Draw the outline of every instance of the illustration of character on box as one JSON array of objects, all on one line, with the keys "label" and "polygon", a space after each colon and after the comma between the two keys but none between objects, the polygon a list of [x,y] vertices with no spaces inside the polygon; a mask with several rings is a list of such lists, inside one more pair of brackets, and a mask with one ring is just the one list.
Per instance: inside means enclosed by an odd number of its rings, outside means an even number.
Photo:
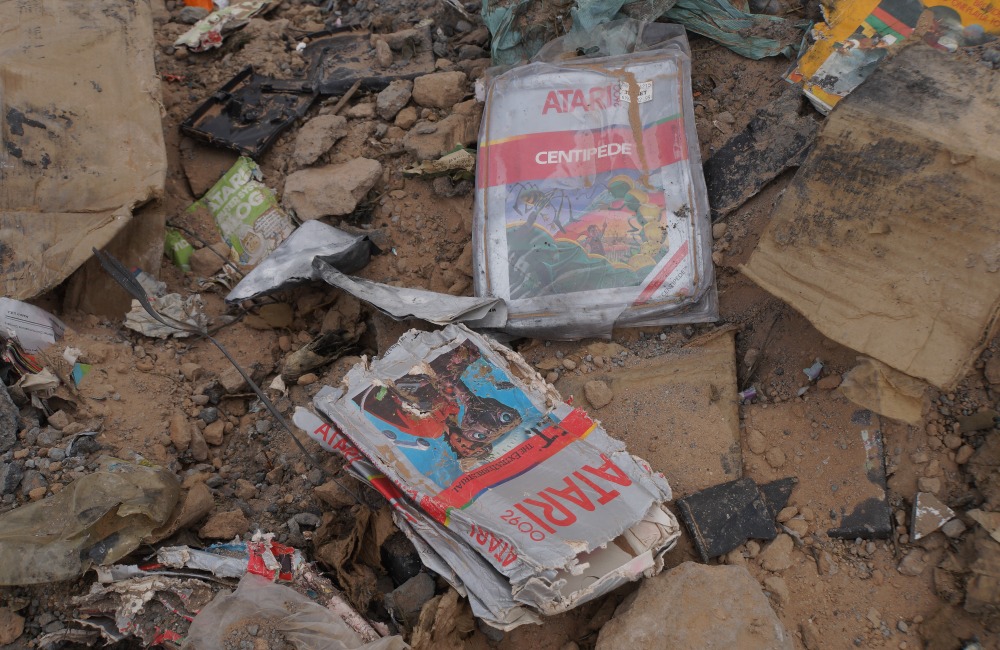
[{"label": "illustration of character on box", "polygon": [[604,288],[637,286],[668,250],[662,191],[654,187],[636,170],[618,170],[595,175],[592,191],[569,193],[557,186],[559,179],[522,185],[513,197],[508,214],[508,250],[512,297],[516,299]]},{"label": "illustration of character on box", "polygon": [[404,375],[390,385],[374,385],[356,397],[355,401],[374,425],[423,473],[442,487],[447,487],[463,474],[498,456],[527,438],[525,420],[541,416],[527,398],[500,369],[487,362],[474,344],[466,342],[433,360],[420,372]]}]

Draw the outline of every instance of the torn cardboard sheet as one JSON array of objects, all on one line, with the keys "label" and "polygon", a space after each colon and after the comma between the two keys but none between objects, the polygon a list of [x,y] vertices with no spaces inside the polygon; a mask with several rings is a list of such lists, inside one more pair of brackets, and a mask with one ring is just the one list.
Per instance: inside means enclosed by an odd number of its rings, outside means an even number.
[{"label": "torn cardboard sheet", "polygon": [[[586,400],[586,384],[592,381],[604,381],[614,395],[611,402],[596,411],[603,426],[625,442],[629,449],[643,456],[653,469],[670,477],[671,486],[675,494],[683,496],[716,484],[740,478],[742,473],[734,336],[733,330],[723,330],[692,342],[679,350],[623,368],[612,367],[580,376],[566,374],[555,384],[562,395],[572,395],[581,406],[592,408],[593,404]],[[598,343],[587,348],[591,354],[600,355],[604,343]]]},{"label": "torn cardboard sheet", "polygon": [[456,322],[475,322],[485,318],[500,307],[501,300],[490,297],[483,298],[456,296],[417,289],[397,287],[345,275],[321,258],[315,258],[312,263],[314,270],[322,280],[377,308],[396,320],[420,319],[439,325],[444,325]]},{"label": "torn cardboard sheet", "polygon": [[823,12],[828,22],[815,25],[812,35],[816,42],[806,50],[786,77],[788,81],[802,86],[806,95],[820,111],[826,114],[845,96],[863,82],[890,53],[890,49],[908,39],[918,39],[942,51],[953,52],[960,47],[979,45],[995,39],[1000,33],[1000,7],[989,3],[974,3],[961,0],[935,0],[926,4],[920,0],[842,0]]},{"label": "torn cardboard sheet", "polygon": [[67,327],[57,318],[44,310],[24,302],[0,296],[0,340],[5,339],[16,341],[22,350],[30,355],[48,347],[62,337]]},{"label": "torn cardboard sheet", "polygon": [[352,273],[366,266],[371,256],[371,243],[367,236],[350,234],[317,220],[310,220],[303,223],[262,262],[245,276],[226,297],[226,302],[232,303],[254,298],[320,278],[312,266],[313,258],[318,257],[343,273]]},{"label": "torn cardboard sheet", "polygon": [[360,453],[402,490],[411,525],[422,528],[418,549],[431,550],[431,560],[448,568],[442,575],[460,576],[456,588],[468,593],[475,612],[492,625],[508,629],[535,619],[531,616],[518,616],[517,609],[556,615],[641,576],[654,574],[662,568],[661,553],[672,547],[680,532],[676,521],[663,504],[672,497],[666,479],[630,453],[581,410],[569,407],[519,355],[456,324],[437,332],[409,332],[379,360],[354,366],[339,389],[324,389],[313,402],[336,426],[327,428],[328,435],[347,436]]},{"label": "torn cardboard sheet", "polygon": [[920,424],[923,418],[924,396],[928,384],[896,370],[874,359],[860,357],[857,365],[845,375],[839,389],[849,399],[856,404],[887,417],[899,420],[914,425]]},{"label": "torn cardboard sheet", "polygon": [[98,3],[81,0],[28,0],[0,5],[0,171],[0,295],[25,300],[55,287],[92,256],[92,248],[103,248],[132,220],[132,210],[163,191],[167,165],[160,115],[160,87],[152,59],[155,46],[149,3],[114,0]]},{"label": "torn cardboard sheet", "polygon": [[777,205],[770,224],[743,272],[752,280],[802,313],[824,335],[905,373],[947,390],[962,378],[997,326],[1000,303],[1000,206],[996,199],[1000,178],[1000,135],[994,127],[1000,92],[994,72],[980,64],[915,43],[881,65],[869,80],[844,99],[822,128],[814,148]]}]

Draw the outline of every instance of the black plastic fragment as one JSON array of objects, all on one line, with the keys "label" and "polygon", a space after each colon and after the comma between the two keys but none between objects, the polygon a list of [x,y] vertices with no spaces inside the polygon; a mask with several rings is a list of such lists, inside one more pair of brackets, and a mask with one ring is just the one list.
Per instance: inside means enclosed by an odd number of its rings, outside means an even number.
[{"label": "black plastic fragment", "polygon": [[743,478],[707,488],[677,501],[682,519],[689,530],[703,561],[723,555],[735,549],[750,539],[770,540],[776,538],[778,531],[775,522],[776,514],[786,503],[796,479],[786,478],[767,484],[767,493],[751,479]]}]

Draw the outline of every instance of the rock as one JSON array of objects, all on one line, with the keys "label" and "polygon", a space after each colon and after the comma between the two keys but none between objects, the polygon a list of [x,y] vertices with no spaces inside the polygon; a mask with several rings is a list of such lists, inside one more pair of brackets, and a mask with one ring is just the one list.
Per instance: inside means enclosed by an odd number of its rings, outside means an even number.
[{"label": "rock", "polygon": [[446,109],[451,107],[462,100],[466,94],[467,78],[465,73],[460,71],[435,72],[434,73],[417,77],[414,82],[412,96],[415,103],[425,107]]},{"label": "rock", "polygon": [[382,165],[377,161],[365,158],[357,158],[345,163],[298,171],[288,176],[285,183],[283,200],[295,211],[297,217],[304,220],[317,219],[328,216],[340,216],[350,214],[382,175]]},{"label": "rock", "polygon": [[962,465],[968,462],[976,450],[971,445],[962,445],[956,452],[955,461],[957,465]]},{"label": "rock", "polygon": [[19,425],[19,411],[10,396],[5,385],[0,381],[0,453],[6,453],[16,444]]},{"label": "rock", "polygon": [[408,80],[399,79],[393,81],[377,95],[376,102],[376,111],[379,117],[387,121],[392,121],[402,108],[404,108],[411,98],[413,89],[413,82]]},{"label": "rock", "polygon": [[249,386],[243,377],[235,367],[229,367],[220,374],[219,379],[219,384],[225,393],[230,395],[249,391]]},{"label": "rock", "polygon": [[807,620],[800,623],[800,631],[802,638],[803,646],[808,650],[820,650],[820,634],[818,628],[812,620]]},{"label": "rock", "polygon": [[338,509],[353,505],[357,502],[354,496],[349,493],[333,479],[314,488],[313,491],[314,495],[333,509]]},{"label": "rock", "polygon": [[257,488],[253,483],[241,478],[236,481],[234,492],[237,497],[245,501],[249,501],[251,499],[256,497],[257,493]]},{"label": "rock", "polygon": [[32,501],[37,501],[45,497],[48,490],[48,487],[38,487],[27,492],[27,497]]},{"label": "rock", "polygon": [[408,580],[393,591],[385,596],[385,602],[386,608],[405,623],[411,626],[416,623],[420,611],[426,603],[434,597],[435,585],[434,580],[426,573],[421,572]]},{"label": "rock", "polygon": [[567,358],[562,359],[562,366],[567,370],[574,370],[577,368],[577,364],[574,360]]},{"label": "rock", "polygon": [[5,646],[12,643],[22,635],[24,628],[25,619],[14,611],[6,607],[0,608],[0,646]]},{"label": "rock", "polygon": [[935,494],[941,491],[941,479],[936,477],[920,477],[917,482],[919,491]]},{"label": "rock", "polygon": [[302,375],[297,379],[296,383],[300,386],[307,386],[312,384],[319,380],[318,376],[314,373],[307,373]]},{"label": "rock", "polygon": [[927,563],[925,557],[925,550],[917,548],[910,551],[900,562],[897,569],[900,574],[908,576],[918,576],[926,569]]},{"label": "rock", "polygon": [[776,469],[782,467],[786,461],[785,453],[778,447],[771,447],[765,454],[765,459],[770,466]]},{"label": "rock", "polygon": [[416,122],[418,118],[417,108],[413,107],[405,107],[396,114],[394,125],[404,130],[410,130]]},{"label": "rock", "polygon": [[297,132],[292,157],[294,162],[300,166],[311,165],[323,155],[328,152],[337,141],[348,133],[348,123],[346,118],[341,116],[328,114],[315,117],[304,124]]},{"label": "rock", "polygon": [[190,436],[190,448],[191,456],[195,461],[204,462],[208,457],[208,445],[202,433],[197,427],[189,426]]},{"label": "rock", "polygon": [[770,576],[764,579],[764,588],[773,596],[775,601],[778,606],[784,606],[789,600],[790,595],[788,587],[784,579],[777,576]]},{"label": "rock", "polygon": [[48,417],[48,424],[54,429],[61,431],[70,424],[71,420],[68,414],[64,410],[59,410]]},{"label": "rock", "polygon": [[840,375],[829,375],[818,380],[816,384],[817,388],[821,390],[833,390],[840,386],[842,379]]},{"label": "rock", "polygon": [[997,426],[997,422],[1000,417],[1000,413],[992,409],[981,409],[980,411],[968,416],[959,416],[957,419],[960,429],[964,433],[969,433],[982,430],[987,430]]},{"label": "rock", "polygon": [[180,371],[187,381],[194,381],[203,376],[205,372],[203,367],[198,364],[190,362],[188,362],[181,364]]},{"label": "rock", "polygon": [[761,432],[757,430],[750,430],[746,437],[747,446],[752,453],[761,454],[767,450],[767,441]]},{"label": "rock", "polygon": [[799,513],[798,508],[794,506],[788,506],[779,511],[776,520],[780,523],[786,523],[794,517]]},{"label": "rock", "polygon": [[225,423],[224,421],[220,419],[206,426],[202,434],[206,443],[213,446],[217,446],[222,444],[224,439]]},{"label": "rock", "polygon": [[199,531],[199,537],[207,539],[219,539],[230,540],[236,536],[245,534],[250,529],[250,524],[241,510],[237,509],[211,515],[208,520]]},{"label": "rock", "polygon": [[716,223],[712,227],[712,231],[713,239],[718,240],[725,236],[728,230],[728,226],[726,222],[721,221]]},{"label": "rock", "polygon": [[1000,385],[1000,355],[995,355],[987,361],[984,368],[984,376],[991,385]]},{"label": "rock", "polygon": [[383,68],[387,68],[393,64],[393,57],[391,48],[385,40],[381,39],[376,39],[374,43],[376,60],[379,65]]},{"label": "rock", "polygon": [[614,396],[612,390],[605,381],[589,381],[584,386],[584,391],[586,398],[595,409],[599,409],[611,403]]},{"label": "rock", "polygon": [[761,552],[759,559],[762,567],[768,571],[777,572],[788,569],[792,564],[792,552],[794,545],[792,537],[786,534],[780,534]]},{"label": "rock", "polygon": [[600,630],[595,650],[694,648],[702,650],[741,649],[792,649],[792,642],[759,586],[745,567],[724,565],[712,566],[686,562],[669,571],[643,581],[631,601],[627,600],[620,606],[614,618]]},{"label": "rock", "polygon": [[191,6],[186,6],[182,8],[177,17],[177,22],[185,24],[192,25],[198,22],[208,16],[210,12],[203,7]]},{"label": "rock", "polygon": [[22,495],[27,496],[32,492],[40,489],[47,488],[48,483],[43,475],[37,470],[31,469],[24,472],[21,482],[21,491]]},{"label": "rock", "polygon": [[797,534],[800,538],[806,536],[808,533],[808,524],[803,518],[795,518],[788,521],[785,525],[788,529]]},{"label": "rock", "polygon": [[185,415],[179,412],[175,412],[171,417],[169,424],[169,436],[172,444],[179,453],[182,453],[188,449],[192,441],[192,429]]},{"label": "rock", "polygon": [[369,120],[375,117],[376,111],[374,103],[370,102],[366,102],[357,104],[351,108],[347,109],[345,113],[347,117],[362,120]]},{"label": "rock", "polygon": [[419,160],[436,159],[454,149],[457,145],[468,146],[477,140],[482,111],[477,106],[474,99],[456,106],[454,112],[438,122],[423,121],[415,124],[404,137],[401,145]]},{"label": "rock", "polygon": [[20,463],[15,461],[0,464],[0,495],[13,494],[23,478],[24,471]]}]

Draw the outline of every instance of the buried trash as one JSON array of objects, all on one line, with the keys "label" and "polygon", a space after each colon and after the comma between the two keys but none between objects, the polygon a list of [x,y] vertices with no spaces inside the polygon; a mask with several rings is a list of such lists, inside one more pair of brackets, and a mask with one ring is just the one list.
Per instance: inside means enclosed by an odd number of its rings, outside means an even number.
[{"label": "buried trash", "polygon": [[339,388],[324,388],[314,399],[315,406],[337,426],[315,425],[297,414],[296,420],[329,448],[338,447],[346,457],[369,461],[387,478],[395,522],[412,541],[426,564],[469,598],[474,614],[495,628],[510,629],[575,607],[640,576],[656,574],[663,566],[662,554],[673,547],[680,532],[677,522],[664,505],[672,497],[669,484],[580,410],[568,406],[519,355],[456,324],[437,332],[408,332],[379,360],[356,365]]},{"label": "buried trash", "polygon": [[751,539],[760,540],[773,540],[779,531],[775,521],[778,514],[785,506],[793,488],[798,482],[797,478],[789,477],[759,487],[752,479],[744,478],[707,488],[677,501],[681,516],[704,562],[732,551]]}]

